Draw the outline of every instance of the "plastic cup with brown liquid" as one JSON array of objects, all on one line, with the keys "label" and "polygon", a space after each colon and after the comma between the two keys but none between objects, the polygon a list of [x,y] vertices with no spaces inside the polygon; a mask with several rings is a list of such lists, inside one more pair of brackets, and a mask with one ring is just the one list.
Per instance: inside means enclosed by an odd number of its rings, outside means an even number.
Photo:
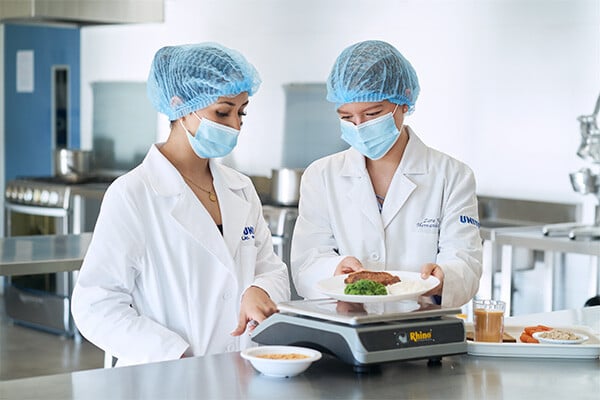
[{"label": "plastic cup with brown liquid", "polygon": [[503,301],[493,300],[473,300],[473,312],[474,334],[474,340],[481,342],[502,342],[504,330],[504,320],[505,304]]}]

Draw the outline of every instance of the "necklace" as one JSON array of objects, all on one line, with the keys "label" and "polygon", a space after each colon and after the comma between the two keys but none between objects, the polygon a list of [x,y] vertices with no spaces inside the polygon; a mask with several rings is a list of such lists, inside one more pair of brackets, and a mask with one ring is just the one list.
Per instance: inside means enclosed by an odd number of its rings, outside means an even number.
[{"label": "necklace", "polygon": [[189,178],[185,176],[182,173],[182,177],[188,182],[195,186],[195,187],[208,194],[209,200],[212,202],[216,202],[217,200],[216,193],[213,192],[209,190],[207,190],[203,188],[199,185],[194,182]]}]

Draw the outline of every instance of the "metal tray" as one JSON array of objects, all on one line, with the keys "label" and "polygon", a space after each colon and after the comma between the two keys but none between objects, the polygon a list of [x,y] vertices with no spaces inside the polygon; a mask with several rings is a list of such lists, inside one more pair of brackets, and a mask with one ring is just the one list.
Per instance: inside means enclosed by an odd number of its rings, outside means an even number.
[{"label": "metal tray", "polygon": [[[589,328],[584,326],[551,326],[552,328],[566,330],[587,335],[589,340],[581,344],[545,344],[523,343],[518,338],[526,325],[505,325],[505,332],[514,337],[518,341],[514,343],[507,342],[503,343],[492,343],[467,341],[468,355],[483,356],[506,357],[535,358],[557,358],[580,359],[596,359],[600,357],[600,336]],[[467,330],[473,329],[471,325],[466,325]],[[536,325],[532,322],[531,326]]]},{"label": "metal tray", "polygon": [[375,303],[350,303],[328,298],[320,299],[301,300],[279,303],[278,308],[280,312],[305,316],[328,321],[338,322],[350,325],[357,325],[384,322],[416,319],[435,318],[444,315],[455,315],[461,312],[461,308],[446,308],[426,302],[406,301]]}]

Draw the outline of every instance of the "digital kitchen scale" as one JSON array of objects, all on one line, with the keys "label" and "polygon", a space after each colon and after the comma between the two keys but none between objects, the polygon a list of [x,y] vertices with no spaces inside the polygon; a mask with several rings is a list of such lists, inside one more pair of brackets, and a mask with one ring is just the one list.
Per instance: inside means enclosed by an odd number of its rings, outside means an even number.
[{"label": "digital kitchen scale", "polygon": [[323,299],[292,301],[278,304],[279,312],[272,315],[259,324],[252,333],[252,340],[262,345],[294,345],[308,347],[330,354],[347,363],[352,364],[356,372],[367,372],[370,366],[386,362],[420,359],[428,359],[432,362],[438,362],[444,356],[467,353],[466,335],[463,320],[454,316],[462,312],[460,308],[443,308],[438,305],[413,301],[406,301],[379,303],[350,303],[327,298]]}]

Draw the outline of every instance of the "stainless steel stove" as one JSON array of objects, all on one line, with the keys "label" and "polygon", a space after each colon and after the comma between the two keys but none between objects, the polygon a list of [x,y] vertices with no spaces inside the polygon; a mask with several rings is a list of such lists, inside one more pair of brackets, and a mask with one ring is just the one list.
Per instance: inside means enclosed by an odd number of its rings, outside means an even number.
[{"label": "stainless steel stove", "polygon": [[354,366],[355,372],[368,372],[371,366],[386,362],[420,359],[428,359],[432,362],[439,362],[442,356],[467,353],[467,346],[464,322],[453,315],[461,313],[461,308],[444,308],[427,302],[407,301],[383,303],[351,303],[328,299],[316,299],[282,303],[278,305],[280,312],[274,314],[259,324],[252,334],[252,340],[262,345],[296,345],[310,347],[333,355],[345,362]]},{"label": "stainless steel stove", "polygon": [[[113,177],[92,177],[84,183],[67,183],[56,177],[29,177],[15,179],[7,182],[5,190],[5,236],[14,236],[48,234],[76,234],[92,230],[99,210],[102,197]],[[69,336],[76,335],[76,330],[70,316],[70,297],[77,272],[61,272],[59,273],[18,276],[6,279],[4,291],[6,313],[15,322],[31,327]]]},{"label": "stainless steel stove", "polygon": [[19,204],[43,207],[51,207],[65,209],[69,209],[70,191],[71,187],[61,182],[55,182],[50,178],[28,178],[9,181],[6,186],[5,194],[5,198],[7,202],[14,205]]}]

